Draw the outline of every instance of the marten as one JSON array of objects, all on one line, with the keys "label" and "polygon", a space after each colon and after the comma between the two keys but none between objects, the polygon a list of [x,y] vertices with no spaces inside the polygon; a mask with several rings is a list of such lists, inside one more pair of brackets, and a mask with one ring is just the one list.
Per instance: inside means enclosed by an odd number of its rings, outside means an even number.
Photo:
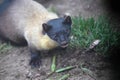
[{"label": "marten", "polygon": [[2,0],[4,1],[0,3],[0,36],[5,39],[6,39],[16,44],[23,44],[27,43],[28,46],[30,50],[31,55],[31,59],[29,63],[31,66],[36,67],[40,67],[41,63],[41,61],[40,52],[43,51],[54,49],[57,47],[65,48],[67,47],[70,40],[71,27],[72,23],[71,17],[68,15],[67,15],[63,17],[59,17],[54,13],[50,12],[44,7],[39,3],[33,0]]}]

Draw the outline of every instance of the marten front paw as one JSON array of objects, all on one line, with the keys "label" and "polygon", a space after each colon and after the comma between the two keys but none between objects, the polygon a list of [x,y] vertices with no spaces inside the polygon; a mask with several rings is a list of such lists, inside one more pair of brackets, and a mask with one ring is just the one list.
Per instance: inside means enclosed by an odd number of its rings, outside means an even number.
[{"label": "marten front paw", "polygon": [[31,58],[30,63],[29,61],[29,66],[30,64],[32,68],[36,67],[39,68],[41,64],[41,59],[39,58]]},{"label": "marten front paw", "polygon": [[41,57],[40,53],[35,50],[31,50],[33,49],[29,50],[31,51],[31,59],[29,63],[29,66],[30,64],[32,68],[37,67],[37,68],[40,67],[41,63]]}]

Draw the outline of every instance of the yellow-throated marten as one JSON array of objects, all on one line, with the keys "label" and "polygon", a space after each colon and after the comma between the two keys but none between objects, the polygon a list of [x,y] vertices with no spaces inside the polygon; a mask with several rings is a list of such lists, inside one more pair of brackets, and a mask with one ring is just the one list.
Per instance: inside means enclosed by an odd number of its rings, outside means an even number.
[{"label": "yellow-throated marten", "polygon": [[30,49],[31,55],[30,65],[35,67],[39,67],[40,65],[40,57],[38,56],[41,54],[37,52],[40,51],[41,51],[53,49],[59,46],[63,48],[67,47],[69,41],[69,37],[71,29],[71,23],[72,25],[71,17],[69,16],[67,16],[59,18],[56,14],[49,12],[40,4],[32,0],[3,0],[2,4],[1,2],[0,5],[0,36],[13,42],[17,44],[24,44],[26,41]]}]

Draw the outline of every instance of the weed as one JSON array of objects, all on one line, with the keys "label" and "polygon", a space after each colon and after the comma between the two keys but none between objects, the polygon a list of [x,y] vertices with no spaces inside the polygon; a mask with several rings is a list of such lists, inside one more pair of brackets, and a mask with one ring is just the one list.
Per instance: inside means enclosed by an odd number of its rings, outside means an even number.
[{"label": "weed", "polygon": [[0,43],[0,53],[2,53],[6,52],[12,48],[13,47],[9,44],[5,43],[1,44],[3,43]]},{"label": "weed", "polygon": [[120,33],[114,30],[113,27],[115,26],[111,26],[109,22],[109,19],[107,17],[101,16],[96,20],[93,18],[89,18],[85,19],[79,16],[80,17],[73,17],[72,19],[73,23],[72,32],[72,37],[70,46],[74,46],[84,48],[88,48],[89,46],[94,40],[99,39],[101,41],[99,45],[97,46],[95,50],[104,54],[107,54],[105,53],[109,52],[109,50],[116,46],[120,45],[119,43],[118,45],[118,41],[120,40],[119,36],[120,38]]}]

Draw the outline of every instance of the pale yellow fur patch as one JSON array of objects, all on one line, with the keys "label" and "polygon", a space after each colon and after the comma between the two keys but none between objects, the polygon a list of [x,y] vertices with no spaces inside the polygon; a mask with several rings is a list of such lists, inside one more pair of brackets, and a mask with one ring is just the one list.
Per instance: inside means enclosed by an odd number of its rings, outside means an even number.
[{"label": "pale yellow fur patch", "polygon": [[35,28],[31,30],[30,29],[25,32],[25,36],[28,43],[29,47],[34,48],[38,50],[49,50],[54,48],[58,46],[58,44],[47,36],[47,34],[43,35],[39,30],[40,29]]}]

